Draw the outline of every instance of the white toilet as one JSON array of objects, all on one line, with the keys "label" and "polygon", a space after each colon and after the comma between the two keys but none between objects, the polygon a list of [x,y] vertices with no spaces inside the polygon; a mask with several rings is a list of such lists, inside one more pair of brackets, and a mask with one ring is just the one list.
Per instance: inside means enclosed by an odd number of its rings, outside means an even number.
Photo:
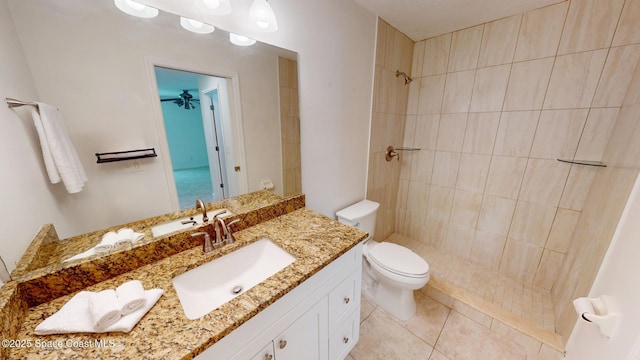
[{"label": "white toilet", "polygon": [[391,243],[385,242],[380,243],[373,241],[375,228],[376,216],[379,204],[368,200],[363,200],[337,212],[336,216],[340,222],[356,227],[368,232],[370,236],[364,241],[363,256],[363,291],[366,296],[391,314],[401,320],[408,320],[415,314],[416,308],[413,291],[424,287],[429,279],[429,265],[424,259],[406,247]]}]

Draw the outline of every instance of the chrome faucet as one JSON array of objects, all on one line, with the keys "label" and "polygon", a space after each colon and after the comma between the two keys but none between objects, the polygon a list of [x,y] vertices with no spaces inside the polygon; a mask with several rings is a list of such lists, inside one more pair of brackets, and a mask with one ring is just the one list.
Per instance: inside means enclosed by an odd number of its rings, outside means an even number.
[{"label": "chrome faucet", "polygon": [[202,219],[203,223],[209,222],[208,221],[209,219],[207,215],[206,208],[202,200],[201,199],[197,199],[196,202],[196,210],[201,210],[202,212],[203,217]]},{"label": "chrome faucet", "polygon": [[223,214],[217,214],[214,218],[215,223],[214,224],[214,229],[216,236],[214,243],[214,247],[219,247],[224,245],[233,243],[234,241],[231,231],[229,226],[241,220],[239,219],[234,220],[227,224],[225,222],[222,217],[219,216]]},{"label": "chrome faucet", "polygon": [[210,236],[207,232],[198,232],[190,234],[193,238],[199,236],[204,235],[203,250],[204,253],[208,253],[212,251],[214,249]]}]

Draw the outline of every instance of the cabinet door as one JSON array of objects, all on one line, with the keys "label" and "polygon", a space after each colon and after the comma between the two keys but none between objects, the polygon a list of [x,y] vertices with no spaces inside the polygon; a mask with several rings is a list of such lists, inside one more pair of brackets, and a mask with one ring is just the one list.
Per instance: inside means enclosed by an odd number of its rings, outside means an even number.
[{"label": "cabinet door", "polygon": [[269,342],[269,344],[262,349],[253,357],[249,360],[275,360],[273,344],[273,342]]},{"label": "cabinet door", "polygon": [[[321,334],[322,318],[327,316],[327,306],[325,301],[321,301],[299,318],[277,337],[273,341],[273,345],[275,349],[275,360],[321,360],[319,339]],[[326,333],[326,324],[324,330]]]}]

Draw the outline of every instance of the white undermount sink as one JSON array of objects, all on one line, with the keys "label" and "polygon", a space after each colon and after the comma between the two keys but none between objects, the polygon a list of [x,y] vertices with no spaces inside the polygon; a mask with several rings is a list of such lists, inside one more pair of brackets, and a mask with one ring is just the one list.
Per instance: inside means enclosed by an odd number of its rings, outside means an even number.
[{"label": "white undermount sink", "polygon": [[[167,234],[173,232],[182,230],[186,230],[203,224],[202,220],[203,216],[202,214],[198,214],[191,217],[187,217],[175,220],[170,221],[162,224],[156,225],[151,227],[152,235],[155,237]],[[233,215],[232,213],[225,209],[220,209],[222,210],[217,210],[208,212],[208,217],[211,222],[214,216],[222,211],[226,211],[227,212],[220,216],[223,218]],[[191,220],[196,221],[197,224],[187,223],[183,225],[183,222]]]},{"label": "white undermount sink", "polygon": [[266,238],[262,238],[257,241],[219,258],[215,259],[196,268],[177,276],[173,280],[173,284],[185,313],[186,317],[192,320],[199,318],[215,309],[263,281],[295,261],[295,258]]}]

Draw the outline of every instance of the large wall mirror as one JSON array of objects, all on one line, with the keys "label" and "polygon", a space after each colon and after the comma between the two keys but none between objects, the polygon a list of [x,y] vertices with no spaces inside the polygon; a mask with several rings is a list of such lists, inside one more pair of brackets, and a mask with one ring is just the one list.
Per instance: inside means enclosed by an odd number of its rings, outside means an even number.
[{"label": "large wall mirror", "polygon": [[[188,206],[189,200],[180,205],[180,178],[205,167],[214,187],[221,185],[211,170],[214,165],[222,168],[229,183],[223,192],[211,191],[211,200],[259,190],[273,183],[273,192],[283,197],[300,193],[300,143],[297,86],[297,55],[290,51],[260,43],[245,48],[229,43],[229,33],[219,29],[209,35],[195,34],[182,29],[177,16],[163,12],[155,19],[139,19],[120,12],[111,0],[8,0],[15,26],[41,101],[49,103],[59,108],[90,179],[83,191],[60,199],[77,218],[72,227],[55,227],[61,239],[108,227],[179,210]],[[160,157],[136,161],[96,164],[94,153],[137,149],[155,147]],[[229,138],[222,137],[217,145],[227,152],[214,158],[210,133],[228,133]],[[216,117],[220,123],[208,127],[206,116]],[[191,96],[189,108],[184,107],[185,94]]]}]

